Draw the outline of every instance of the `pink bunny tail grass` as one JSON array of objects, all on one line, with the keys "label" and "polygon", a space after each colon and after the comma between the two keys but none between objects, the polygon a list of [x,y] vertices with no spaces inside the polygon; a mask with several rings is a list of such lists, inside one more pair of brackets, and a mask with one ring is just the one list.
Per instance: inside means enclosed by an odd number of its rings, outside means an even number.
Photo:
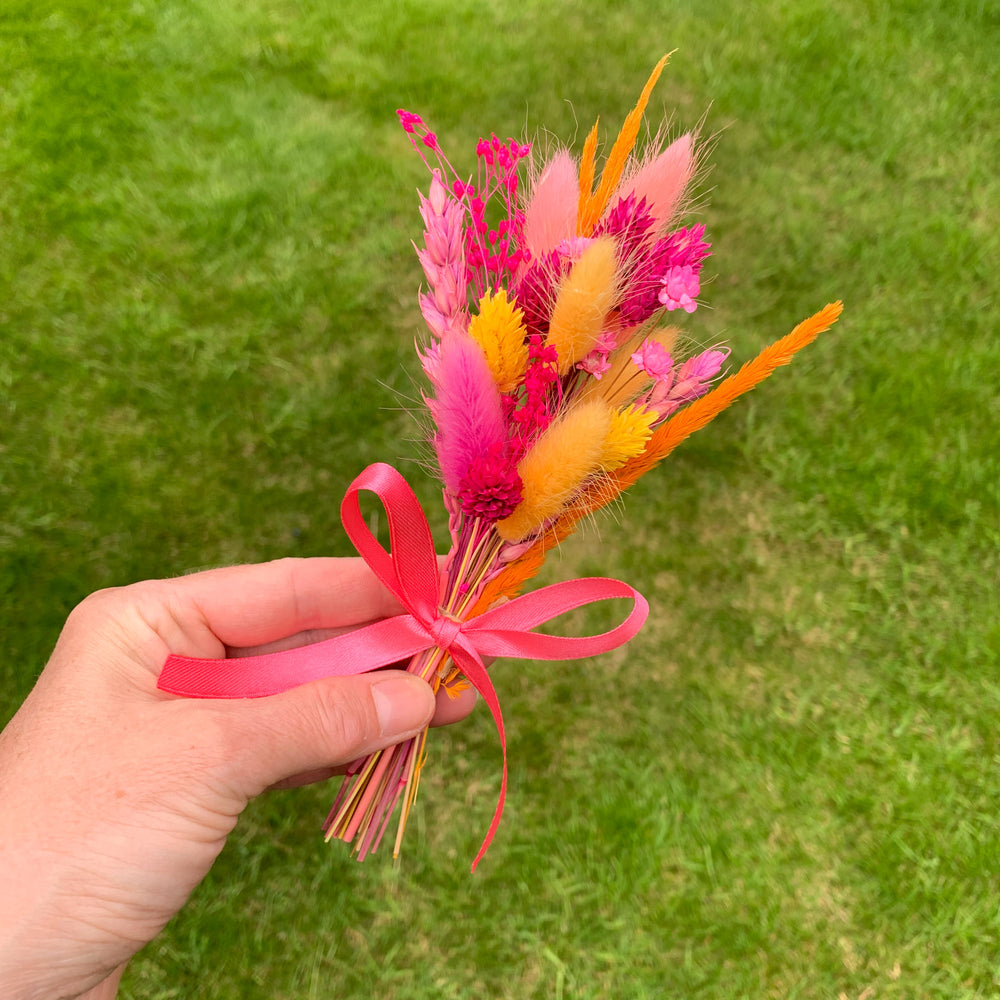
[{"label": "pink bunny tail grass", "polygon": [[560,242],[575,236],[579,193],[576,164],[568,150],[561,150],[546,164],[533,186],[531,198],[525,210],[524,239],[533,259],[552,251]]},{"label": "pink bunny tail grass", "polygon": [[437,427],[434,443],[443,480],[448,490],[456,494],[460,492],[463,480],[474,461],[487,454],[492,445],[504,443],[506,430],[500,395],[485,356],[478,344],[468,338],[452,338],[442,343],[435,377],[436,395],[429,405]]}]

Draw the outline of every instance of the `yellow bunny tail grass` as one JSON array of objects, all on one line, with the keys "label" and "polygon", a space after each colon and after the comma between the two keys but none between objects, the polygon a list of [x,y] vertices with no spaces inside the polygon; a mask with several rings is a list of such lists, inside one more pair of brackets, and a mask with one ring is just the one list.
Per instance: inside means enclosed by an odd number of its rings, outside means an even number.
[{"label": "yellow bunny tail grass", "polygon": [[599,400],[570,408],[543,432],[518,465],[518,473],[522,482],[522,500],[512,514],[496,523],[496,530],[505,541],[518,542],[537,531],[545,522],[556,516],[590,476],[599,471],[611,418],[608,408]]},{"label": "yellow bunny tail grass", "polygon": [[590,235],[618,185],[626,163],[635,145],[644,112],[653,88],[672,53],[668,53],[658,63],[651,74],[635,107],[627,117],[605,163],[597,189],[580,208],[578,222],[578,234],[586,236]]},{"label": "yellow bunny tail grass", "polygon": [[577,227],[578,235],[583,233],[580,227],[580,221],[587,209],[592,192],[593,181],[595,174],[595,161],[598,138],[599,117],[587,137],[582,152],[579,173],[579,193]]},{"label": "yellow bunny tail grass", "polygon": [[479,344],[485,355],[491,372],[500,391],[506,393],[514,389],[524,374],[528,357],[528,350],[525,342],[526,334],[522,311],[510,302],[504,289],[500,289],[494,293],[485,295],[479,305],[479,313],[470,320],[468,334]]},{"label": "yellow bunny tail grass", "polygon": [[613,240],[602,238],[593,242],[573,266],[560,288],[553,309],[546,344],[557,349],[559,373],[564,376],[573,365],[587,355],[593,348],[617,297],[617,256]]},{"label": "yellow bunny tail grass", "polygon": [[636,406],[630,406],[611,411],[609,428],[601,461],[602,468],[608,473],[623,466],[630,460],[642,454],[648,441],[652,434],[651,426],[657,415],[655,411]]}]

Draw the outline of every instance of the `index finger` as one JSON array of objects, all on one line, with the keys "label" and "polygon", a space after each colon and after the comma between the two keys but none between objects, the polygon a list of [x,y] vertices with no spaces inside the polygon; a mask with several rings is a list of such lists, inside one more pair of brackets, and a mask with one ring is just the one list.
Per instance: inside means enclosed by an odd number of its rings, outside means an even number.
[{"label": "index finger", "polygon": [[[310,630],[356,625],[399,614],[403,609],[361,558],[316,557],[312,558],[286,558],[262,564],[244,565],[206,571],[162,583],[171,590],[171,598],[202,621],[216,638],[229,647],[257,646]],[[185,655],[206,655],[202,653],[191,653],[171,647],[172,651]]]}]

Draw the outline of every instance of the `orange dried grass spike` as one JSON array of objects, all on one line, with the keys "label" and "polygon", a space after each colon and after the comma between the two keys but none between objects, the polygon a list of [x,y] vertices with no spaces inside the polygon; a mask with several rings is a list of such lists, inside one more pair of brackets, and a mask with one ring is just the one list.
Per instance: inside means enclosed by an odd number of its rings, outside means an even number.
[{"label": "orange dried grass spike", "polygon": [[489,584],[476,605],[473,614],[483,613],[498,598],[516,596],[526,582],[540,571],[548,551],[572,533],[581,519],[613,500],[693,433],[703,427],[741,395],[751,390],[781,366],[789,363],[793,356],[836,322],[844,307],[838,300],[797,325],[792,332],[762,350],[757,357],[743,365],[738,372],[722,381],[717,387],[682,410],[654,431],[643,453],[620,468],[605,475],[573,501],[557,520],[520,559],[513,562]]},{"label": "orange dried grass spike", "polygon": [[[593,179],[593,148],[590,153],[590,178],[587,182],[586,189],[588,196],[584,203],[583,166],[581,162],[581,201],[578,217],[578,234],[584,236],[590,235],[620,180],[626,163],[635,145],[644,112],[653,88],[672,53],[667,53],[658,63],[649,77],[636,105],[627,117],[605,163],[597,190],[590,196],[590,190]],[[595,149],[597,124],[587,140],[588,146],[593,136]]]},{"label": "orange dried grass spike", "polygon": [[839,301],[826,305],[822,310],[797,325],[792,332],[762,350],[757,357],[743,365],[737,373],[723,380],[717,387],[682,410],[655,430],[643,455],[624,466],[617,474],[623,489],[634,482],[690,435],[703,427],[741,395],[748,392],[774,372],[776,368],[788,364],[796,353],[833,325],[842,313],[843,305]]},{"label": "orange dried grass spike", "polygon": [[595,171],[595,161],[598,137],[599,117],[587,137],[582,151],[579,175],[579,196],[577,217],[578,221],[578,233],[583,233],[579,223],[587,210],[591,197]]}]

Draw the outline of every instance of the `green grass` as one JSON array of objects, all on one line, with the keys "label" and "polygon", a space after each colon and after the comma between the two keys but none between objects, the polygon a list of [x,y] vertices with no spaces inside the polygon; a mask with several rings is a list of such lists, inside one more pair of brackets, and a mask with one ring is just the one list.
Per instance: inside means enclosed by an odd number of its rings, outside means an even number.
[{"label": "green grass", "polygon": [[317,835],[331,788],[279,793],[255,804],[192,904],[128,968],[124,997],[649,998],[985,998],[1000,995],[1000,742],[1000,495],[997,308],[1000,20],[992,4],[807,0],[480,4],[446,2],[342,4],[274,1],[7,2],[0,17],[0,670],[2,722],[29,689],[71,607],[92,589],[219,563],[349,551],[336,516],[345,485],[371,460],[399,463],[442,528],[435,486],[416,466],[415,425],[400,406],[416,396],[416,188],[426,181],[394,119],[397,106],[419,110],[462,163],[481,131],[520,135],[526,124],[579,140],[596,115],[614,129],[662,51],[677,48],[652,103],[715,136],[712,172],[704,182],[715,276],[687,329],[702,343],[728,338],[739,361],[834,297],[846,300],[845,318],[798,361],[691,441],[633,491],[622,516],[585,531],[550,562],[548,580],[593,571],[627,578],[650,598],[653,620],[627,651],[564,666],[504,662],[493,671],[510,726],[511,785],[504,825],[475,877],[466,872],[493,807],[500,753],[486,713],[437,736],[403,862],[354,863]]}]

